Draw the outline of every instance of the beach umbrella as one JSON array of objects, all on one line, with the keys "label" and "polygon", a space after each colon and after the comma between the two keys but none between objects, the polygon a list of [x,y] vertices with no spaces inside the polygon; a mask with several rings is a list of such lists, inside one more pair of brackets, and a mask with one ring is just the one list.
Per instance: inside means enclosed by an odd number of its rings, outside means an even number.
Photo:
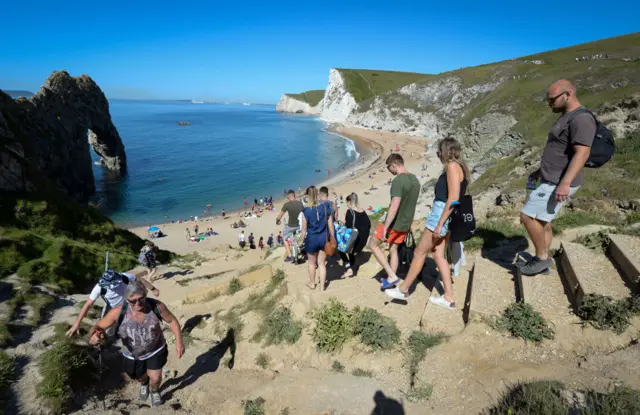
[{"label": "beach umbrella", "polygon": [[159,231],[159,228],[156,226],[152,226],[154,227],[149,227],[148,230],[148,232],[154,232]]}]

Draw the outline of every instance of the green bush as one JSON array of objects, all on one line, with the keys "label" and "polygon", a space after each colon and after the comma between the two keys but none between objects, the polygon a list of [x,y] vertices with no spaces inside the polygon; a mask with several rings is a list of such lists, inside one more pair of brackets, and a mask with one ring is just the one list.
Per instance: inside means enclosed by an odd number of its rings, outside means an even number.
[{"label": "green bush", "polygon": [[263,369],[267,369],[270,363],[270,359],[269,356],[265,353],[261,353],[259,354],[258,354],[255,361],[256,365],[262,368]]},{"label": "green bush", "polygon": [[420,331],[413,331],[408,338],[406,342],[406,347],[408,351],[408,362],[410,377],[410,383],[413,389],[415,382],[415,377],[418,372],[419,365],[426,355],[427,350],[440,344],[445,341],[448,337],[447,335],[441,332],[433,333],[428,333]]},{"label": "green bush", "polygon": [[379,349],[388,350],[394,347],[397,343],[400,337],[400,330],[398,329],[395,321],[389,317],[383,316],[375,310],[368,308],[361,309],[357,308],[353,311],[353,325],[354,335],[360,336],[361,342],[370,347],[374,351]]},{"label": "green bush", "polygon": [[37,392],[50,410],[55,413],[63,413],[70,409],[73,396],[82,389],[91,385],[95,379],[95,370],[89,359],[89,347],[74,344],[69,341],[61,341],[56,343],[49,349],[41,354],[39,358],[39,368],[42,379],[37,386]]},{"label": "green bush", "polygon": [[296,321],[290,309],[281,305],[273,311],[263,322],[263,326],[261,329],[265,334],[267,344],[280,344],[284,342],[286,343],[293,344],[299,340],[302,332],[302,324],[300,321]]},{"label": "green bush", "polygon": [[239,291],[242,290],[243,286],[241,281],[236,277],[235,277],[230,280],[228,287],[228,295],[233,295]]},{"label": "green bush", "polygon": [[352,314],[343,303],[339,302],[335,298],[331,298],[328,302],[323,305],[317,312],[315,312],[313,318],[316,322],[312,336],[319,350],[326,352],[333,352],[342,348],[343,344],[353,335],[353,322]]},{"label": "green bush", "polygon": [[365,370],[358,368],[357,368],[352,371],[352,375],[354,376],[361,377],[369,377],[369,378],[373,377],[373,373],[370,371]]},{"label": "green bush", "polygon": [[510,304],[504,311],[503,315],[496,319],[492,324],[493,328],[502,331],[506,331],[510,332],[512,336],[521,338],[526,340],[539,342],[545,339],[553,339],[555,334],[553,330],[539,313],[534,310],[530,304],[520,302]]},{"label": "green bush", "polygon": [[584,296],[579,308],[577,315],[587,323],[600,330],[605,330],[609,329],[617,334],[621,334],[629,327],[631,315],[638,312],[638,297],[632,297],[620,300],[614,300],[610,297],[597,294],[588,294]]},{"label": "green bush", "polygon": [[264,407],[265,401],[261,396],[253,400],[249,400],[244,403],[244,415],[264,415],[265,411]]},{"label": "green bush", "polygon": [[568,411],[568,405],[562,394],[564,390],[564,385],[556,381],[538,381],[529,383],[520,383],[509,386],[507,390],[496,404],[484,412],[490,415],[522,414],[533,415],[567,415]]},{"label": "green bush", "polygon": [[598,415],[602,414],[611,415],[617,415],[640,414],[640,391],[631,389],[624,387],[615,387],[611,393],[602,394],[591,391],[587,394],[587,401],[586,408],[582,409],[581,415]]},{"label": "green bush", "polygon": [[433,386],[427,383],[421,383],[416,385],[409,390],[409,392],[403,394],[408,401],[415,403],[421,403],[427,401],[431,397],[433,390]]},{"label": "green bush", "polygon": [[337,373],[343,373],[345,369],[345,367],[343,364],[336,360],[334,360],[332,364],[332,368],[331,370]]},{"label": "green bush", "polygon": [[4,414],[8,395],[11,385],[15,379],[16,372],[15,369],[15,363],[13,359],[4,351],[0,351],[0,414]]}]

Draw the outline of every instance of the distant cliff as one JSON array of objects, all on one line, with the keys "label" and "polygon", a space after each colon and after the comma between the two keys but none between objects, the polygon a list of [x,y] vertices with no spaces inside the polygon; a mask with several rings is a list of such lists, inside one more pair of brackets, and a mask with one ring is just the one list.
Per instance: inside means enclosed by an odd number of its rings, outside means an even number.
[{"label": "distant cliff", "polygon": [[72,77],[65,71],[53,73],[38,92],[29,99],[24,98],[14,99],[0,90],[0,191],[19,191],[33,189],[33,181],[40,176],[57,185],[61,191],[78,200],[84,201],[95,192],[95,186],[89,146],[101,157],[102,165],[118,174],[124,174],[126,167],[126,156],[123,143],[111,119],[108,102],[102,91],[88,75]]},{"label": "distant cliff", "polygon": [[322,101],[325,91],[323,90],[311,90],[297,94],[283,94],[276,107],[276,111],[280,112],[297,113],[301,113],[314,115],[318,115],[322,107]]}]

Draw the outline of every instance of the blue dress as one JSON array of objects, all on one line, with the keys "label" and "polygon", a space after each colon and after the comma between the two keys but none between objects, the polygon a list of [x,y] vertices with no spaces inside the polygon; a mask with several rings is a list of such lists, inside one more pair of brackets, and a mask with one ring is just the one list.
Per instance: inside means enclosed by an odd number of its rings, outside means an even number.
[{"label": "blue dress", "polygon": [[324,251],[324,247],[327,240],[328,231],[327,224],[327,219],[331,214],[331,206],[329,205],[321,204],[315,207],[305,207],[302,212],[307,223],[307,233],[305,241],[305,251],[308,253],[314,254],[321,250]]}]

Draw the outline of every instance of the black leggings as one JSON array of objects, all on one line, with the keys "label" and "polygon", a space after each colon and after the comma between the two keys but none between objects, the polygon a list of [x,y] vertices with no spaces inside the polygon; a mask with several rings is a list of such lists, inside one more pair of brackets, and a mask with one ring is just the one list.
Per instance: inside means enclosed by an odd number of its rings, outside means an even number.
[{"label": "black leggings", "polygon": [[360,254],[366,245],[368,236],[368,232],[366,232],[367,237],[363,238],[359,235],[354,245],[352,252],[348,254],[342,253],[344,252],[339,251],[339,255],[343,262],[349,262],[351,268],[354,276],[357,274],[359,267],[357,260],[358,254]]}]

